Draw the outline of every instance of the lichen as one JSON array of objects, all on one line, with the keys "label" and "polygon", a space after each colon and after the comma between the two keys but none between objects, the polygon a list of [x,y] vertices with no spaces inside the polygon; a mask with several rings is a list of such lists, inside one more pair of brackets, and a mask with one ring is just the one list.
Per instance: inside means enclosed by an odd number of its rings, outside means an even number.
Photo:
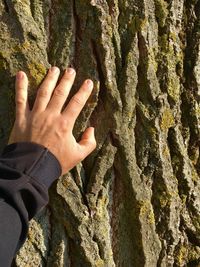
[{"label": "lichen", "polygon": [[155,11],[156,17],[158,21],[158,23],[160,27],[164,27],[165,23],[166,20],[169,12],[168,11],[168,3],[166,1],[162,0],[155,0]]},{"label": "lichen", "polygon": [[166,109],[162,114],[161,119],[160,126],[162,130],[165,130],[175,125],[175,122],[173,114],[171,110],[170,109]]},{"label": "lichen", "polygon": [[159,196],[158,197],[161,208],[162,208],[166,207],[169,201],[169,195],[165,192],[164,191],[162,195],[159,191]]},{"label": "lichen", "polygon": [[149,224],[153,224],[155,223],[155,219],[154,215],[150,201],[146,200],[147,201],[141,201],[139,204],[140,214],[143,218],[143,216],[146,217]]},{"label": "lichen", "polygon": [[45,74],[46,74],[46,68],[43,64],[36,62],[32,61],[31,63],[28,63],[28,67],[30,74],[33,78],[38,85],[42,80],[43,79]]},{"label": "lichen", "polygon": [[185,245],[180,245],[176,255],[175,256],[176,264],[179,266],[186,266],[184,265],[187,257],[188,249]]},{"label": "lichen", "polygon": [[95,266],[93,267],[104,267],[105,265],[104,261],[102,259],[98,259],[95,263]]},{"label": "lichen", "polygon": [[192,261],[199,260],[200,258],[200,248],[197,246],[191,246],[189,250],[188,251],[188,258],[189,262]]}]

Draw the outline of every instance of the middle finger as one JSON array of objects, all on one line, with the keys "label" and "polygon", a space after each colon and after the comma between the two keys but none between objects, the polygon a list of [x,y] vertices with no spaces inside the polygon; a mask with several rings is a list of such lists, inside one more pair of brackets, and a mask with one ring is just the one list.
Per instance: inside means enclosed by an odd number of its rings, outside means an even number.
[{"label": "middle finger", "polygon": [[60,82],[54,91],[51,99],[48,105],[48,108],[52,110],[56,110],[60,112],[61,112],[63,106],[65,102],[71,88],[74,82],[75,76],[75,70],[72,68],[67,68]]}]

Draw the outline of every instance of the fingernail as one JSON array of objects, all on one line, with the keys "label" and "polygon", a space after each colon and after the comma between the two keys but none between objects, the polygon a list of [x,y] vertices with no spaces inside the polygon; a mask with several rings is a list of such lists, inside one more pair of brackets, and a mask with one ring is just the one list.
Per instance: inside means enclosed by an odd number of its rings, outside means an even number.
[{"label": "fingernail", "polygon": [[51,72],[55,74],[58,73],[59,69],[58,67],[54,66],[55,67],[51,67]]},{"label": "fingernail", "polygon": [[93,81],[89,79],[88,80],[87,78],[86,83],[89,87],[90,89],[93,85]]},{"label": "fingernail", "polygon": [[20,71],[20,72],[17,73],[17,79],[22,79],[24,77],[24,73]]},{"label": "fingernail", "polygon": [[73,74],[74,73],[74,69],[72,68],[67,68],[66,71],[68,74]]}]

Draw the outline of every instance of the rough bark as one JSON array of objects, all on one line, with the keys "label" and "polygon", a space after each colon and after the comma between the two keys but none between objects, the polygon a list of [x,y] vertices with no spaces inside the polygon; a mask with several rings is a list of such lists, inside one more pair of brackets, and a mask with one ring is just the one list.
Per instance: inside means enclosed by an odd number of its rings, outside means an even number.
[{"label": "rough bark", "polygon": [[75,126],[74,134],[78,140],[86,127],[90,125],[95,126],[95,133],[98,145],[93,153],[66,175],[62,177],[50,188],[50,203],[30,224],[30,229],[27,241],[16,257],[14,265],[21,267],[27,266],[112,267],[200,266],[200,157],[199,153],[200,131],[200,0],[194,0],[64,0],[1,0],[0,5],[0,140],[1,149],[5,144],[14,118],[14,80],[16,72],[20,69],[25,70],[30,79],[29,90],[30,102],[33,102],[36,90],[50,65],[58,65],[62,70],[69,65],[74,66],[77,72],[76,81],[69,98],[77,91],[83,80],[89,77],[93,79],[95,88]]}]

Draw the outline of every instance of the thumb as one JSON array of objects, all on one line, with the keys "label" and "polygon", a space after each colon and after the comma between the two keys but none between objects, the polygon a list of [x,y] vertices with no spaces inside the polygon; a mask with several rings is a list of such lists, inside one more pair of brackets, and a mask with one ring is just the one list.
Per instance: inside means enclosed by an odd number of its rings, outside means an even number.
[{"label": "thumb", "polygon": [[94,133],[94,127],[90,127],[86,129],[82,135],[80,142],[78,144],[81,146],[84,156],[85,157],[91,153],[96,147],[96,141]]}]

